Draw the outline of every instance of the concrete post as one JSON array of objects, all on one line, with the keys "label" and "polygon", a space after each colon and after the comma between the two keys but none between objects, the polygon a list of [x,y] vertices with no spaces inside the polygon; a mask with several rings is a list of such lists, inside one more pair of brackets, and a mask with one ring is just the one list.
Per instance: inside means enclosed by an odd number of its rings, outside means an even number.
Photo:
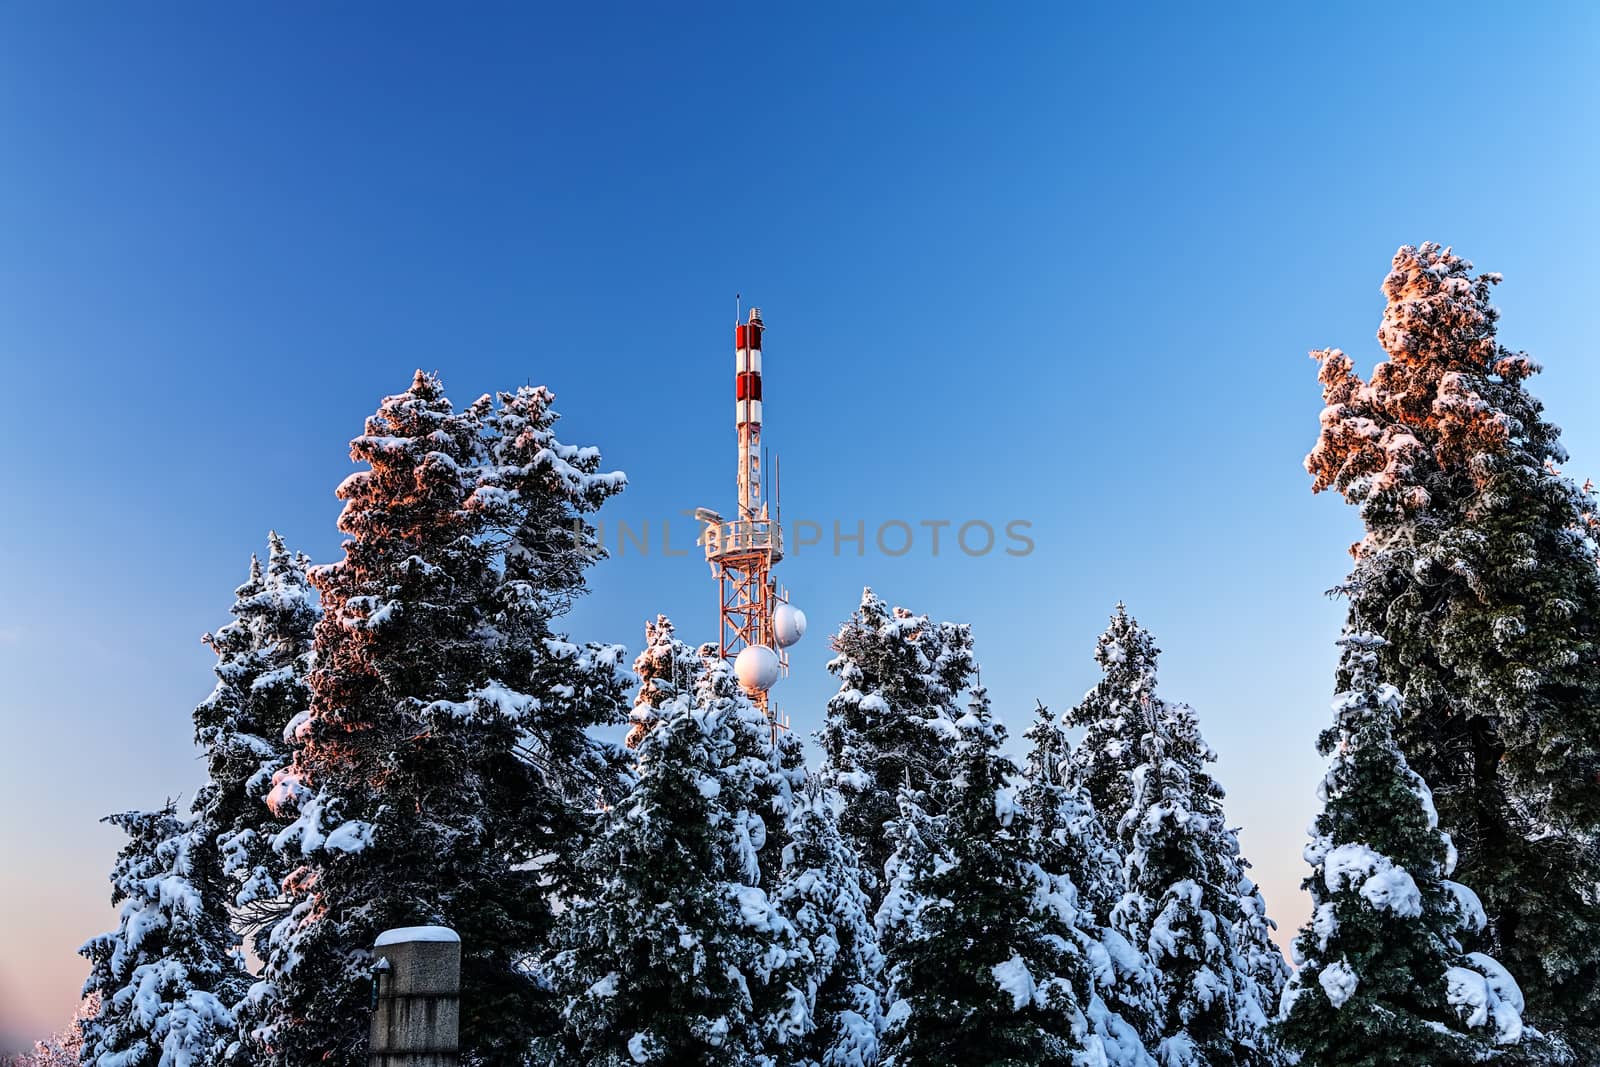
[{"label": "concrete post", "polygon": [[458,1067],[459,1039],[460,943],[457,933],[444,927],[413,927],[385,931],[375,940],[375,996],[370,1031],[368,1067]]}]

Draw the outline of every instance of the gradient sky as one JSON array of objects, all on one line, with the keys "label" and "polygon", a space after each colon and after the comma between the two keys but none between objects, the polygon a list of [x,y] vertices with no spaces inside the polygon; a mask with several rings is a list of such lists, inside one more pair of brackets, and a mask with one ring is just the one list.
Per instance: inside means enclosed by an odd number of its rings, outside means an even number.
[{"label": "gradient sky", "polygon": [[[732,326],[734,292],[765,309],[767,441],[782,454],[785,516],[830,523],[1027,520],[1037,547],[1029,556],[906,553],[804,550],[779,570],[813,625],[777,698],[800,730],[813,730],[832,684],[825,638],[869,583],[891,600],[972,625],[1000,717],[1019,733],[1036,698],[1065,709],[1096,679],[1092,644],[1119,597],[1157,634],[1165,693],[1196,705],[1273,912],[1290,929],[1305,913],[1298,889],[1342,609],[1321,594],[1342,576],[1357,524],[1339,500],[1312,498],[1301,465],[1322,407],[1307,349],[1340,344],[1370,367],[1388,259],[1399,244],[1438,239],[1505,277],[1503,337],[1548,365],[1534,385],[1566,432],[1574,474],[1600,473],[1597,216],[1597,16],[1592,5],[1294,5],[1295,11],[1072,8],[1066,5],[659,8],[338,4],[45,4],[0,6],[0,455],[0,1048],[66,1021],[85,968],[73,949],[109,923],[106,874],[119,840],[100,815],[193,792],[203,773],[190,744],[189,711],[212,686],[202,633],[224,622],[232,591],[271,527],[320,561],[338,555],[333,488],[350,470],[345,445],[383,394],[404,390],[416,366],[440,371],[455,401],[533,381],[557,391],[567,441],[598,444],[634,484],[604,515],[690,535],[680,507],[733,507]],[[667,611],[690,641],[713,636],[715,594],[703,562],[659,553],[605,562],[568,627],[576,636],[639,644],[645,618]]]}]

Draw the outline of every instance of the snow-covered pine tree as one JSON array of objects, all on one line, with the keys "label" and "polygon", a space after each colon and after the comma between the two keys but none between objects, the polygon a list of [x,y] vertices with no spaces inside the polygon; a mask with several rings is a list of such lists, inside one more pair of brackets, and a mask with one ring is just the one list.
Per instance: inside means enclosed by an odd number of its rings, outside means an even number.
[{"label": "snow-covered pine tree", "polygon": [[1139,625],[1119,601],[1106,631],[1098,638],[1095,656],[1104,676],[1065,717],[1065,725],[1087,731],[1071,755],[1072,779],[1086,788],[1094,808],[1109,820],[1128,810],[1132,799],[1131,773],[1139,761],[1138,746],[1149,722],[1154,720],[1149,703],[1155,698],[1157,657],[1160,653],[1149,632]]},{"label": "snow-covered pine tree", "polygon": [[1238,944],[1241,865],[1236,837],[1226,824],[1221,805],[1223,792],[1204,767],[1216,758],[1202,738],[1192,710],[1186,705],[1167,702],[1150,693],[1143,706],[1148,716],[1136,751],[1138,763],[1131,772],[1131,803],[1118,823],[1127,848],[1125,906],[1143,933],[1144,949],[1156,974],[1156,1058],[1166,1067],[1212,1067],[1277,1064],[1282,1061],[1267,1029],[1271,1004],[1250,970]]},{"label": "snow-covered pine tree", "polygon": [[[900,944],[915,932],[916,917],[923,904],[920,886],[934,869],[949,862],[943,848],[945,817],[928,815],[922,793],[903,785],[896,795],[897,816],[884,827],[892,850],[884,866],[884,897],[872,916],[880,952],[887,961],[897,955]],[[887,980],[884,985],[885,1025],[890,1025],[910,1006],[894,996],[893,974],[886,970]]]},{"label": "snow-covered pine tree", "polygon": [[235,1024],[229,1008],[243,993],[247,979],[238,951],[238,939],[227,924],[226,900],[205,898],[196,870],[205,860],[208,844],[196,831],[197,821],[181,816],[171,802],[158,811],[120,813],[105,819],[129,834],[111,875],[113,904],[119,906],[117,929],[88,941],[79,951],[92,963],[83,994],[98,1001],[94,1012],[80,1020],[81,1062],[92,1067],[153,1067],[169,1065],[204,1067],[219,1063]]},{"label": "snow-covered pine tree", "polygon": [[644,734],[658,721],[661,710],[680,695],[692,693],[700,674],[701,659],[697,651],[676,637],[674,626],[667,616],[659,614],[654,621],[647,622],[645,628],[645,646],[633,663],[633,670],[639,681],[630,717],[630,727],[626,742],[627,748],[636,749]]},{"label": "snow-covered pine tree", "polygon": [[1138,1037],[1095,994],[1085,947],[1097,939],[1080,929],[1075,890],[1043,871],[1032,858],[1033,834],[1015,792],[1016,766],[999,752],[1005,730],[991,719],[986,695],[980,687],[957,725],[959,739],[944,792],[944,854],[934,862],[914,865],[907,889],[912,904],[889,956],[895,1000],[885,1040],[885,1063],[902,1067],[938,1063],[979,1065],[1149,1063]]},{"label": "snow-covered pine tree", "polygon": [[785,1006],[769,1030],[784,1033],[787,1039],[775,1051],[776,1062],[784,1067],[871,1067],[878,1062],[882,1015],[883,962],[858,861],[838,831],[835,809],[838,802],[814,776],[808,779],[794,798],[778,884],[771,895],[774,907],[794,928],[809,952],[798,954],[788,980],[804,1002]]},{"label": "snow-covered pine tree", "polygon": [[571,860],[598,796],[613,792],[617,752],[590,739],[588,728],[621,720],[624,697],[617,647],[578,647],[552,631],[551,622],[581,589],[583,568],[596,552],[582,514],[622,487],[622,476],[598,474],[599,453],[556,441],[547,390],[526,389],[455,412],[436,378],[419,372],[410,390],[385,399],[350,452],[367,467],[342,483],[345,558],[310,574],[325,610],[317,626],[310,715],[295,731],[294,762],[276,775],[270,804],[295,819],[273,842],[295,865],[284,882],[292,910],[270,931],[265,969],[244,1010],[252,1054],[274,1064],[355,1065],[364,1059],[371,940],[386,927],[441,923],[457,930],[464,942],[462,1052],[474,1064],[521,1063],[532,1037],[556,1022],[530,964],[546,949],[556,897],[570,882]]},{"label": "snow-covered pine tree", "polygon": [[285,731],[304,719],[310,701],[308,683],[314,626],[319,614],[306,572],[308,561],[304,555],[290,553],[277,533],[270,533],[266,568],[253,556],[247,581],[236,590],[231,621],[203,639],[217,655],[215,689],[194,711],[195,740],[205,754],[209,778],[196,794],[197,833],[220,853],[221,864],[202,864],[195,877],[209,895],[229,897],[241,928],[256,930],[279,918],[281,884],[287,868],[269,845],[282,826],[264,803],[275,773],[291,761]]},{"label": "snow-covered pine tree", "polygon": [[955,737],[954,721],[960,717],[959,694],[968,686],[975,670],[969,626],[935,622],[901,607],[891,608],[869,588],[864,591],[860,607],[831,640],[837,654],[827,668],[840,679],[840,691],[830,699],[819,738],[825,755],[824,779],[845,798],[839,827],[860,855],[874,907],[882,901],[885,889],[880,877],[892,849],[886,827],[898,817],[897,797],[903,786],[924,795],[924,803],[937,803],[928,790],[943,778]]},{"label": "snow-covered pine tree", "polygon": [[1378,337],[1385,356],[1365,382],[1339,349],[1316,352],[1326,406],[1319,441],[1305,461],[1316,491],[1334,489],[1359,509],[1367,534],[1353,549],[1355,568],[1345,584],[1352,616],[1386,640],[1378,659],[1405,697],[1399,740],[1410,765],[1433,786],[1442,825],[1459,846],[1461,875],[1481,892],[1490,923],[1477,942],[1520,977],[1534,1006],[1531,1021],[1551,1039],[1540,1050],[1522,1050],[1532,1062],[1565,1062],[1564,1044],[1581,1063],[1600,1055],[1600,914],[1593,890],[1600,878],[1600,612],[1595,498],[1558,471],[1566,452],[1525,382],[1540,368],[1525,354],[1500,345],[1490,290],[1500,277],[1482,273],[1450,250],[1432,243],[1399,249],[1383,286],[1387,303]]},{"label": "snow-covered pine tree", "polygon": [[762,820],[754,808],[759,771],[742,754],[738,734],[756,711],[738,691],[726,664],[712,656],[693,695],[679,694],[659,707],[657,722],[638,740],[638,776],[632,792],[610,811],[603,832],[582,860],[590,888],[562,914],[552,980],[563,1002],[564,1032],[539,1050],[541,1062],[613,1065],[638,1063],[740,1065],[769,1062],[770,1016],[758,1007],[764,988],[786,978],[805,946],[759,885]]},{"label": "snow-covered pine tree", "polygon": [[1312,870],[1305,882],[1315,910],[1294,944],[1300,966],[1282,998],[1280,1034],[1285,1044],[1299,1052],[1304,1067],[1452,1067],[1491,1060],[1521,1038],[1523,999],[1514,979],[1490,956],[1462,951],[1460,934],[1482,926],[1486,918],[1474,892],[1450,880],[1456,854],[1448,834],[1440,830],[1429,787],[1407,764],[1394,736],[1403,704],[1399,691],[1383,681],[1378,655],[1383,639],[1349,632],[1344,638],[1335,726],[1323,734],[1318,747],[1333,758],[1319,791],[1324,803],[1305,853]]},{"label": "snow-covered pine tree", "polygon": [[1268,916],[1265,900],[1254,880],[1245,873],[1251,865],[1240,855],[1238,859],[1239,872],[1236,880],[1239,910],[1234,925],[1236,947],[1241,961],[1241,973],[1257,990],[1257,1001],[1269,1017],[1274,1013],[1287,983],[1293,972],[1274,937],[1278,924]]},{"label": "snow-covered pine tree", "polygon": [[1134,908],[1124,907],[1123,854],[1095,811],[1085,786],[1070,779],[1070,746],[1064,730],[1046,706],[1039,702],[1031,725],[1024,735],[1029,744],[1024,766],[1025,784],[1018,797],[1032,829],[1036,861],[1075,897],[1081,928],[1096,938],[1089,950],[1097,990],[1116,1014],[1143,1033],[1151,1033],[1155,1019],[1154,974],[1144,953],[1133,946],[1139,937]]}]

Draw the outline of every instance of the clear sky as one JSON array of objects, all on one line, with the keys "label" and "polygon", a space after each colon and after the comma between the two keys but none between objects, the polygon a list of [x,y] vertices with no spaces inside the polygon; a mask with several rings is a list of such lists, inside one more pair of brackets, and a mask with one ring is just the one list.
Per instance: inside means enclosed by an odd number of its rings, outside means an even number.
[{"label": "clear sky", "polygon": [[[1576,475],[1600,471],[1597,365],[1597,14],[1591,5],[1142,6],[1133,14],[1065,5],[598,6],[346,4],[51,4],[33,0],[0,8],[0,696],[0,1047],[66,1020],[84,969],[73,949],[108,923],[106,874],[119,838],[99,816],[192,793],[199,780],[188,713],[212,686],[201,633],[218,625],[269,527],[321,561],[337,556],[335,485],[350,471],[345,447],[382,394],[404,390],[415,367],[439,370],[456,402],[532,380],[557,391],[567,440],[597,444],[634,482],[605,515],[651,526],[656,545],[600,565],[570,630],[638,648],[645,618],[667,611],[690,641],[713,636],[714,592],[703,561],[660,554],[660,522],[688,541],[682,507],[733,507],[732,351],[734,293],[765,310],[767,441],[782,454],[785,516],[824,523],[824,543],[784,562],[779,572],[813,622],[778,698],[799,729],[812,730],[831,690],[825,638],[869,583],[894,602],[971,624],[1000,716],[1019,733],[1036,698],[1064,709],[1094,681],[1093,642],[1119,597],[1158,635],[1166,694],[1196,705],[1273,911],[1288,928],[1300,920],[1301,832],[1311,816],[1341,608],[1321,595],[1342,576],[1357,525],[1340,501],[1311,497],[1301,465],[1322,406],[1307,349],[1340,344],[1370,366],[1387,262],[1398,244],[1435,239],[1502,273],[1503,337],[1547,364],[1535,386],[1566,431]],[[922,520],[1031,522],[1031,555],[932,553]],[[918,531],[912,551],[891,559],[871,546],[872,530],[896,519]],[[832,554],[833,521],[868,529],[867,553]]]}]

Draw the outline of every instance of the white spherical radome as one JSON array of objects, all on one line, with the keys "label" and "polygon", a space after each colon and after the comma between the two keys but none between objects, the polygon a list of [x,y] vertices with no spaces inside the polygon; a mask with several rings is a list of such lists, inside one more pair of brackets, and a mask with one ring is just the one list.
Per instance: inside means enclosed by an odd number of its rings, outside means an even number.
[{"label": "white spherical radome", "polygon": [[772,619],[774,638],[779,646],[787,648],[797,643],[803,636],[806,630],[807,620],[804,612],[791,604],[781,603],[774,609]]},{"label": "white spherical radome", "polygon": [[734,673],[741,686],[749,692],[763,692],[771,688],[778,680],[780,673],[780,661],[776,652],[767,646],[751,645],[740,651],[734,662]]}]

